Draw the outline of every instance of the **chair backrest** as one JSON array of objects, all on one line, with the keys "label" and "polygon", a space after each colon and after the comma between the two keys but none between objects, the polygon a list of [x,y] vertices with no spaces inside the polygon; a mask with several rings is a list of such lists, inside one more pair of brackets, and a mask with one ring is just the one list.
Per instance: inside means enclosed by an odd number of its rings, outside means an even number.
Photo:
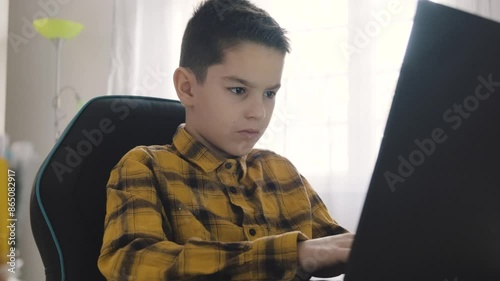
[{"label": "chair backrest", "polygon": [[179,101],[148,97],[128,96],[102,96],[90,100],[73,119],[43,163],[36,176],[31,196],[30,209],[31,224],[36,243],[44,263],[47,281],[104,280],[97,267],[97,261],[102,241],[106,194],[105,189],[111,170],[126,152],[138,145],[170,144],[177,128],[185,119],[185,110]]}]

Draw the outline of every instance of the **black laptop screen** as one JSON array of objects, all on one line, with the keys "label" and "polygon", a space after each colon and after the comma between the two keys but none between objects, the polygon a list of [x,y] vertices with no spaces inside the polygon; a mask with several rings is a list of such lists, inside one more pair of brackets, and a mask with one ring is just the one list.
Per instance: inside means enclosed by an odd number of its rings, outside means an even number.
[{"label": "black laptop screen", "polygon": [[345,277],[346,281],[368,280],[401,281],[412,280],[433,281],[500,280],[500,24],[457,10],[427,1],[419,1],[413,27],[377,161],[363,209]]}]

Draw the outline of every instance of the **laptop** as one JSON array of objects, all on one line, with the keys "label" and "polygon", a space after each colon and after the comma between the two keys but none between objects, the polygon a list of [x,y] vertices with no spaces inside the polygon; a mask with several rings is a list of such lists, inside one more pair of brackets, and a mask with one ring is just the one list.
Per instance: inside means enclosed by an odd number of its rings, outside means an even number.
[{"label": "laptop", "polygon": [[356,236],[346,270],[345,281],[375,280],[392,281],[500,281],[500,23],[428,1],[419,1],[411,34],[379,153],[358,226]]}]

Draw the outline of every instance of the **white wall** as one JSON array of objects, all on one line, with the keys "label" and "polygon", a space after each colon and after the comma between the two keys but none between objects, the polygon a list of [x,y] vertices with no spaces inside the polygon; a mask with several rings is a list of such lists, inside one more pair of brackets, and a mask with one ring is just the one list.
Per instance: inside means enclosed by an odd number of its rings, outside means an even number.
[{"label": "white wall", "polygon": [[[112,10],[113,0],[18,0],[10,2],[9,32],[10,38],[8,53],[6,111],[6,131],[12,141],[21,140],[27,140],[33,142],[36,151],[43,157],[47,155],[54,143],[54,115],[51,104],[55,91],[55,65],[56,53],[54,45],[48,40],[42,37],[33,30],[30,24],[33,18],[40,18],[44,15],[76,21],[84,24],[85,28],[79,36],[71,40],[65,42],[62,52],[61,61],[61,86],[70,85],[78,91],[84,101],[96,96],[105,94],[109,69],[109,56],[111,45],[112,19]],[[78,110],[71,97],[63,97],[62,104],[68,115],[61,125],[62,130]]]},{"label": "white wall", "polygon": [[8,22],[9,0],[0,0],[0,135],[5,132],[5,107],[6,85],[6,76],[7,60]]},{"label": "white wall", "polygon": [[[15,141],[30,141],[39,155],[39,160],[44,159],[54,144],[53,111],[51,105],[55,90],[55,68],[56,50],[51,42],[37,34],[30,26],[33,19],[47,16],[72,20],[84,24],[85,28],[79,36],[66,42],[62,52],[61,71],[61,86],[70,85],[78,91],[84,101],[106,93],[107,80],[109,72],[113,8],[113,0],[11,0],[8,9],[9,0],[0,0],[0,135],[3,129],[4,117],[2,110],[6,104],[5,121],[5,131],[10,137],[11,143]],[[36,163],[31,163],[30,169],[24,169],[22,186],[18,188],[21,201],[18,206],[19,228],[16,239],[20,240],[20,253],[25,265],[21,270],[21,280],[44,280],[43,265],[32,236],[29,224],[29,199],[34,176],[40,164],[37,159]],[[70,96],[63,98],[63,107],[69,116],[61,123],[63,129],[78,110]],[[4,49],[6,44],[4,28],[7,28],[7,11],[9,38],[7,42],[7,65],[6,98],[2,84],[6,82],[2,72],[5,67]]]}]

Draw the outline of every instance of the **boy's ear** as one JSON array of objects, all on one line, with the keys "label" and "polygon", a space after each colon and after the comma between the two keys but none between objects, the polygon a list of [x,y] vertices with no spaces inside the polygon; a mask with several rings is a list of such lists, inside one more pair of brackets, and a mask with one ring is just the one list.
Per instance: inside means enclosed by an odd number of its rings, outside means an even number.
[{"label": "boy's ear", "polygon": [[177,94],[182,104],[187,107],[193,105],[195,97],[193,93],[194,83],[196,83],[196,79],[193,73],[188,69],[184,67],[178,67],[175,71],[173,76],[173,80],[174,84]]}]

